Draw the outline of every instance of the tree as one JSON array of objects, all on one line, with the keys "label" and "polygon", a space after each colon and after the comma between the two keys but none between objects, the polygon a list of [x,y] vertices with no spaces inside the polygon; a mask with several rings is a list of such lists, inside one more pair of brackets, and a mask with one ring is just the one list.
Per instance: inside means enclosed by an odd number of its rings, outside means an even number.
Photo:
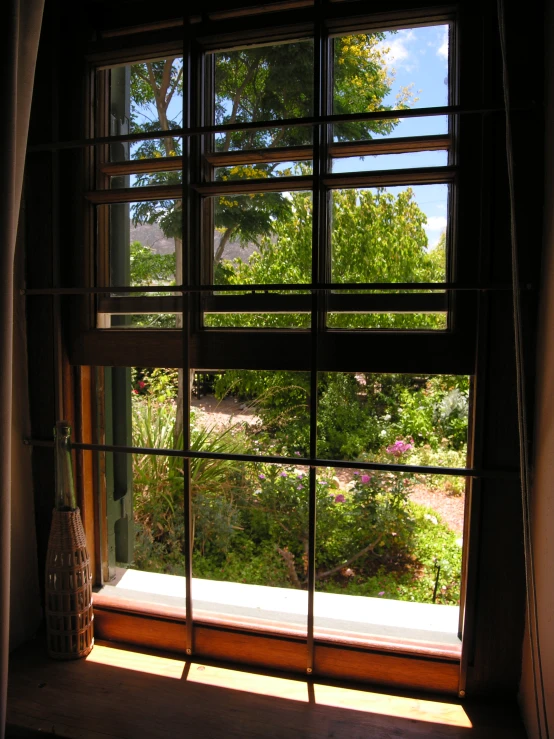
[{"label": "tree", "polygon": [[[224,52],[215,56],[215,120],[219,124],[304,117],[313,115],[313,41]],[[384,98],[390,93],[393,77],[387,70],[385,60],[386,50],[381,45],[385,37],[383,33],[375,33],[335,38],[334,107],[336,113],[351,113],[363,111],[392,110],[391,106],[382,105]],[[237,197],[230,204],[227,198],[217,198],[215,224],[222,232],[214,262],[216,268],[224,253],[225,244],[237,237],[242,245],[273,233],[273,225],[288,212],[289,203],[284,194],[273,193],[253,197],[253,201]],[[232,131],[216,138],[216,150],[223,151],[297,146],[311,143],[311,127],[290,126],[263,130]],[[335,127],[335,136],[341,141],[371,139],[375,133],[389,134],[397,124],[393,119],[342,124]],[[219,179],[244,179],[290,173],[290,162],[285,170],[277,163],[261,163],[252,165],[219,169],[216,175]],[[397,102],[398,108],[406,107],[411,97],[409,91],[403,89]]]},{"label": "tree", "polygon": [[[171,129],[179,127],[180,123],[178,119],[180,112],[175,104],[182,93],[182,58],[170,57],[164,60],[131,65],[131,125],[133,132],[146,132],[158,130],[167,130],[169,135],[162,139],[142,142],[133,152],[133,159],[179,156],[182,149],[180,140],[170,135]],[[181,255],[182,217],[180,201],[159,200],[135,203],[132,207],[132,215],[134,223],[157,223],[166,237],[175,239],[175,274],[181,274]],[[168,184],[177,184],[180,180],[180,171],[141,174],[136,177],[136,186]],[[177,119],[170,118],[169,111],[172,101],[176,109]]]},{"label": "tree", "polygon": [[[313,115],[313,41],[302,41],[296,43],[226,51],[213,55],[215,85],[214,94],[215,123],[220,124],[301,117]],[[334,40],[334,110],[338,113],[393,109],[382,102],[390,92],[394,77],[386,65],[383,33],[349,35]],[[169,109],[182,91],[182,60],[175,56],[164,60],[133,65],[131,71],[131,121],[134,132],[178,128],[178,122],[170,117]],[[215,261],[216,265],[223,256],[225,245],[233,238],[243,245],[273,233],[273,223],[287,213],[289,204],[284,194],[272,193],[251,198],[217,199],[215,226],[222,231]],[[311,143],[311,127],[291,126],[257,131],[234,131],[215,137],[214,148],[219,151],[296,146]],[[176,239],[176,252],[180,252],[180,203],[158,202],[133,205],[133,219],[137,222],[159,223],[165,235]],[[335,127],[335,134],[340,141],[372,138],[374,134],[389,134],[397,124],[394,119],[343,124]],[[262,163],[254,165],[218,169],[215,176],[220,179],[267,177],[283,172],[278,163]],[[143,142],[134,152],[134,158],[180,155],[180,140],[169,135],[161,140]],[[140,174],[136,185],[168,184],[178,181],[179,172]],[[406,108],[412,98],[409,90],[402,90],[396,103],[397,108]]]},{"label": "tree", "polygon": [[[394,195],[382,188],[340,190],[333,193],[333,217],[331,237],[332,280],[338,283],[375,282],[403,282],[442,281],[445,275],[445,239],[443,235],[434,249],[429,250],[425,229],[426,217],[418,206],[411,188]],[[228,284],[245,284],[282,283],[285,292],[287,283],[309,282],[311,274],[311,221],[312,205],[310,193],[293,193],[289,195],[290,215],[275,222],[272,237],[262,237],[257,251],[246,261],[239,259],[222,264]],[[334,327],[372,328],[441,328],[442,317],[433,315],[390,314],[332,314],[329,319]],[[273,327],[303,326],[305,317],[301,314],[283,316],[275,313],[267,317],[267,325]],[[210,319],[210,325],[229,326],[253,326],[251,316],[221,315]]]}]

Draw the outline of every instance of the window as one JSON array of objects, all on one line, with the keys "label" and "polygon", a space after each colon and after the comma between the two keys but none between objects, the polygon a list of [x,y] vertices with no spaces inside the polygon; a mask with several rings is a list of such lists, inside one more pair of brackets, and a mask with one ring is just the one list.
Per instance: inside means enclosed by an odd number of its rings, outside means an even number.
[{"label": "window", "polygon": [[[214,620],[199,615],[192,578],[198,554],[190,524],[204,515],[201,497],[194,497],[188,471],[200,457],[193,445],[187,372],[229,374],[241,371],[303,374],[305,389],[305,447],[297,458],[289,448],[282,455],[227,453],[249,480],[299,475],[308,529],[304,573],[308,588],[302,589],[299,669],[320,669],[327,648],[338,640],[359,648],[350,628],[338,635],[318,610],[322,569],[317,546],[326,539],[322,526],[342,504],[340,491],[324,500],[317,495],[330,469],[345,469],[355,485],[354,473],[401,475],[403,471],[348,448],[337,466],[317,431],[323,414],[321,386],[339,376],[353,395],[379,394],[377,375],[402,377],[421,388],[438,377],[467,379],[475,370],[476,294],[453,289],[471,281],[476,246],[460,239],[466,232],[456,213],[477,197],[464,183],[474,162],[464,151],[457,97],[456,54],[457,16],[450,12],[363,17],[347,6],[331,3],[322,30],[311,7],[254,17],[244,29],[215,18],[189,26],[184,50],[179,27],[166,32],[163,43],[151,44],[151,35],[138,32],[116,53],[108,47],[92,53],[95,104],[94,145],[88,148],[91,182],[86,197],[94,257],[84,281],[96,296],[78,314],[91,320],[70,335],[71,363],[97,367],[103,473],[99,475],[108,526],[102,561],[131,562],[134,554],[132,485],[139,490],[141,465],[156,464],[162,453],[137,455],[131,418],[133,381],[144,368],[177,368],[182,396],[183,438],[170,455],[184,472],[182,532],[176,532],[174,552],[186,576],[186,649],[197,650]],[[426,51],[433,38],[436,82],[427,89],[414,74],[412,90],[386,72],[388,49]],[[459,654],[430,651],[457,687]],[[241,620],[241,629],[267,635],[282,632]],[[273,558],[299,578],[284,547]],[[347,561],[364,547],[353,541]],[[458,465],[445,463],[446,471],[454,479]],[[208,453],[220,465],[227,459]],[[335,568],[329,554],[325,567]]]}]

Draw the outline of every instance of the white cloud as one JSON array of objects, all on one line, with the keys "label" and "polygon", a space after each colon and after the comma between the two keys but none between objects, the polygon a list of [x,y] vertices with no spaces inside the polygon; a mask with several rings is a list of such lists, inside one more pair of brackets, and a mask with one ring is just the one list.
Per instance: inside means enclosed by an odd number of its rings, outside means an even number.
[{"label": "white cloud", "polygon": [[385,60],[388,66],[393,66],[397,68],[403,67],[409,70],[414,68],[408,63],[413,60],[412,50],[409,48],[410,42],[417,40],[414,33],[411,29],[397,31],[398,32],[379,44],[380,50],[387,50],[385,54]]},{"label": "white cloud", "polygon": [[443,33],[440,45],[437,50],[437,55],[446,60],[448,59],[449,44],[448,31],[448,27],[445,27]]},{"label": "white cloud", "polygon": [[441,231],[445,230],[447,225],[447,221],[446,217],[442,216],[431,216],[427,218],[426,230],[433,231]]}]

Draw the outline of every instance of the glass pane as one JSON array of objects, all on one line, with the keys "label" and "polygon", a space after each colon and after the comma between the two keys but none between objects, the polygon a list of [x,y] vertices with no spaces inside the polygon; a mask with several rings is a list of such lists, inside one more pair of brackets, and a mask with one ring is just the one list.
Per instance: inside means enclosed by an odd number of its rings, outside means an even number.
[{"label": "glass pane", "polygon": [[[115,67],[109,70],[110,100],[110,135],[119,135],[181,128],[182,122],[183,94],[182,70],[183,66],[182,57],[170,57],[165,59]],[[111,161],[173,156],[180,154],[182,150],[180,139],[169,136],[161,139],[130,143],[121,143],[110,145],[110,155]]]},{"label": "glass pane", "polygon": [[[109,324],[109,328],[120,328],[123,326],[127,328],[140,329],[152,329],[157,328],[164,329],[177,328],[180,324],[180,314],[166,314],[156,313],[154,314],[134,314],[122,316],[111,314]],[[121,318],[125,318],[124,322]],[[98,327],[106,327],[103,325]]]},{"label": "glass pane", "polygon": [[[249,151],[258,149],[279,148],[290,148],[292,152],[297,146],[311,146],[313,138],[311,126],[286,126],[254,130],[248,129],[236,131],[217,133],[213,135],[206,135],[206,150],[218,152]],[[222,122],[229,122],[222,118]]]},{"label": "glass pane", "polygon": [[307,468],[267,464],[198,460],[193,477],[193,510],[194,540],[192,593],[194,601],[195,615],[210,614],[264,624],[269,629],[274,625],[291,627],[300,635],[306,635],[308,599],[307,587],[308,501]]},{"label": "glass pane", "polygon": [[182,75],[183,57],[169,57],[161,60],[140,62],[135,64],[114,67],[109,70],[110,98],[110,110],[113,127],[127,127],[127,131],[120,130],[119,133],[131,132],[136,133],[171,129],[181,127],[183,98]]},{"label": "glass pane", "polygon": [[[149,455],[109,454],[105,454],[106,464],[108,536],[110,569],[114,577],[104,587],[113,587],[113,595],[127,600],[148,602],[185,608],[185,570],[183,550],[184,536],[182,459]],[[129,472],[132,488],[129,499],[113,499],[113,473],[121,477],[121,465],[117,463],[118,458],[128,459]]]},{"label": "glass pane", "polygon": [[136,188],[148,186],[169,185],[178,184],[182,182],[182,173],[180,169],[173,171],[166,171],[144,174],[135,174],[124,176],[114,176],[110,177],[110,189],[127,188]]},{"label": "glass pane", "polygon": [[152,200],[133,203],[112,204],[107,206],[100,206],[98,210],[108,208],[110,256],[110,284],[138,286],[145,285],[175,285],[180,273],[182,213],[180,200]]},{"label": "glass pane", "polygon": [[286,177],[304,175],[311,175],[313,170],[311,161],[282,161],[278,162],[249,165],[237,165],[230,167],[218,167],[215,171],[215,180],[221,181],[232,180],[255,179],[265,179],[273,177]]},{"label": "glass pane", "polygon": [[311,278],[312,196],[310,192],[277,192],[240,195],[227,195],[214,198],[214,260],[213,279],[215,285],[236,284],[279,284],[309,282]]},{"label": "glass pane", "polygon": [[[259,46],[220,52],[213,55],[215,71],[215,122],[222,125],[231,122],[245,122],[275,120],[311,116],[313,106],[313,41],[306,40],[283,44]],[[291,142],[288,137],[282,137],[280,145],[287,146],[298,141]]]},{"label": "glass pane", "polygon": [[332,194],[332,280],[339,283],[370,282],[444,282],[446,275],[446,235],[448,212],[448,184],[335,190]]},{"label": "glass pane", "polygon": [[192,403],[191,431],[194,440],[196,434],[207,450],[214,450],[214,445],[221,445],[221,451],[272,456],[304,457],[309,453],[309,373],[301,372],[250,370],[228,370],[215,373],[196,373]]},{"label": "glass pane", "polygon": [[[149,454],[110,453],[105,455],[105,470],[109,563],[117,578],[110,582],[116,596],[180,607],[185,607],[184,559],[183,474],[183,458]],[[175,429],[178,415],[177,404],[179,373],[174,369],[122,368],[104,368],[105,403],[104,424],[106,443],[120,445],[132,445],[147,448],[175,449],[180,444]]]},{"label": "glass pane", "polygon": [[[423,107],[446,106],[449,100],[448,58],[449,54],[449,26],[443,25],[344,36],[334,39],[334,113],[342,114]],[[392,135],[410,136],[443,133],[446,129],[446,119],[392,119],[338,124],[334,128],[335,140],[350,141]]]},{"label": "glass pane", "polygon": [[[351,468],[319,473],[317,488],[317,532],[315,618],[315,632],[321,636],[349,635],[362,641],[369,638],[450,645],[454,653],[461,646],[458,638],[464,502],[462,494],[454,494],[445,486],[431,484],[408,473],[365,472]],[[463,488],[464,482],[457,478],[454,486]]]},{"label": "glass pane", "polygon": [[469,399],[469,378],[465,376],[321,372],[319,376],[318,433],[317,456],[326,459],[352,460],[371,462],[462,468],[466,467]]},{"label": "glass pane", "polygon": [[331,312],[327,315],[327,327],[335,329],[372,329],[417,330],[446,330],[448,326],[448,317],[446,313],[363,313]]},{"label": "glass pane", "polygon": [[233,328],[237,327],[248,328],[281,329],[306,329],[310,328],[311,322],[311,315],[308,313],[297,313],[293,314],[279,313],[239,313],[204,313],[204,326],[207,328]]},{"label": "glass pane", "polygon": [[448,151],[423,151],[398,154],[393,154],[336,158],[332,158],[332,172],[336,173],[343,172],[353,172],[416,168],[446,166],[448,162]]}]

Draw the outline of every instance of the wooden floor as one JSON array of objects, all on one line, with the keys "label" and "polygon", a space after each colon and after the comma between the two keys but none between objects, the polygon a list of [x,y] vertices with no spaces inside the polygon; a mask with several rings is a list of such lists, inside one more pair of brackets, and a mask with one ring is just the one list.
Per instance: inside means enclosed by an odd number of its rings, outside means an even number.
[{"label": "wooden floor", "polygon": [[55,662],[46,657],[41,642],[26,645],[11,656],[8,716],[8,737],[41,736],[71,737],[77,739],[108,739],[112,737],[163,739],[179,737],[206,739],[224,737],[246,739],[353,739],[424,738],[520,739],[525,737],[515,706],[486,706],[439,699],[395,695],[363,689],[341,687],[293,678],[262,675],[233,668],[188,662],[176,657],[133,650],[110,643],[98,643],[87,659],[74,662]]}]

